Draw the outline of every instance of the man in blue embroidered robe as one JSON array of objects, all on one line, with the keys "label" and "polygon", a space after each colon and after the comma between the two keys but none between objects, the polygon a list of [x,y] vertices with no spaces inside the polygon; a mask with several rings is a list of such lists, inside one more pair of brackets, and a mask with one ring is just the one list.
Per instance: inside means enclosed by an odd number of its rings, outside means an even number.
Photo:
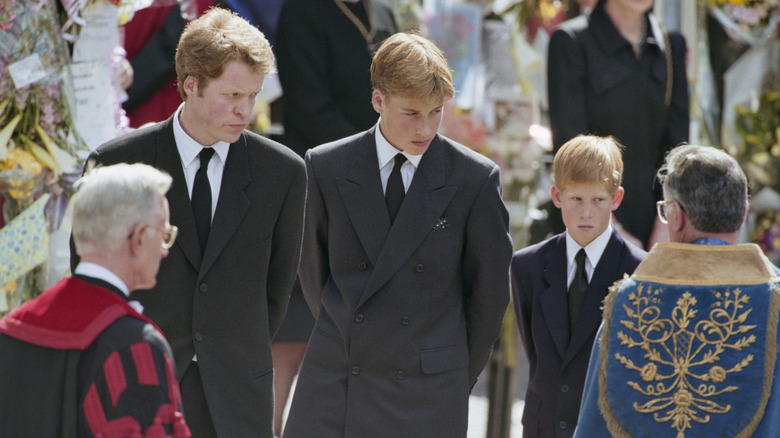
[{"label": "man in blue embroidered robe", "polygon": [[777,372],[778,316],[780,309],[780,270],[771,264],[755,244],[737,244],[738,233],[747,215],[747,182],[738,162],[717,148],[685,145],[672,149],[658,175],[666,199],[658,202],[658,215],[667,224],[672,242],[656,244],[631,277],[616,283],[605,300],[604,319],[591,356],[575,438],[624,437],[776,437],[780,428],[780,379],[773,378]]}]

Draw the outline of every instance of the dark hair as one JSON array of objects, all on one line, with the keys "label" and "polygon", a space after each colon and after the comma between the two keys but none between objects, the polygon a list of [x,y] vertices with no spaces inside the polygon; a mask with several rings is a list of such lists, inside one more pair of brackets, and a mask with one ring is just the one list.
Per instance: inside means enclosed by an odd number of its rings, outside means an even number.
[{"label": "dark hair", "polygon": [[675,200],[681,204],[693,227],[699,231],[717,233],[734,232],[739,230],[743,222],[748,199],[746,178],[740,166],[735,159],[725,152],[714,147],[683,145],[675,148],[668,153],[665,163],[658,172],[658,179],[662,183],[665,200]]}]

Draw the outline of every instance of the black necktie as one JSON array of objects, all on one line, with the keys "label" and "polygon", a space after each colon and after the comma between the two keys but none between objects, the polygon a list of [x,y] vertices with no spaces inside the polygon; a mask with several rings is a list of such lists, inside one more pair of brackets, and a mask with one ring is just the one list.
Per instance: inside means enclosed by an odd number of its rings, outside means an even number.
[{"label": "black necktie", "polygon": [[585,267],[586,255],[584,248],[581,248],[575,257],[575,260],[577,265],[575,275],[569,287],[568,294],[570,325],[573,328],[576,322],[580,305],[588,287],[588,279]]},{"label": "black necktie", "polygon": [[393,222],[399,210],[405,195],[405,191],[403,181],[401,174],[401,168],[407,158],[399,152],[394,159],[394,166],[387,182],[386,193],[385,191],[386,203],[391,223]]},{"label": "black necktie", "polygon": [[207,147],[202,149],[199,155],[200,161],[200,167],[196,173],[193,188],[191,201],[200,245],[202,254],[204,252],[209,235],[211,222],[212,198],[211,189],[207,173],[208,164],[214,153],[214,148]]}]

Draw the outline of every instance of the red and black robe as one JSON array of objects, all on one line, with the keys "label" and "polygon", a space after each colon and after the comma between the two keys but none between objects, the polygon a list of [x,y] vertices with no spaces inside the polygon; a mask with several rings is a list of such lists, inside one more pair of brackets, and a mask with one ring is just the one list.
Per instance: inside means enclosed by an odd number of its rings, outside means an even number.
[{"label": "red and black robe", "polygon": [[78,278],[67,278],[0,320],[0,437],[189,437],[190,433],[181,413],[181,400],[168,343],[153,323],[130,307],[121,292],[96,285]]}]

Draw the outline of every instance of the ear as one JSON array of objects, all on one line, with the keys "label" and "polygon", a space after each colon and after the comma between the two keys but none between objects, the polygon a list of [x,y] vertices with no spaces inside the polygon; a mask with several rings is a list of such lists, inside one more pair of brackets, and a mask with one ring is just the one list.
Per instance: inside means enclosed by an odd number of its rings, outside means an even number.
[{"label": "ear", "polygon": [[684,230],[687,226],[689,220],[677,201],[674,201],[675,207],[672,211],[668,211],[667,214],[668,229],[670,230],[670,236],[672,232],[680,232]]},{"label": "ear", "polygon": [[551,190],[551,199],[554,204],[557,208],[561,208],[562,204],[561,195],[562,193],[556,185],[552,185]]},{"label": "ear", "polygon": [[128,249],[131,255],[134,256],[139,253],[141,247],[143,243],[143,239],[147,238],[145,237],[147,225],[142,223],[138,223],[131,231],[128,240]]},{"label": "ear", "polygon": [[619,207],[624,197],[625,192],[623,187],[621,185],[616,191],[613,197],[611,210],[614,211]]},{"label": "ear", "polygon": [[380,90],[374,89],[372,93],[372,100],[371,98],[372,105],[375,111],[381,115],[383,113],[383,109],[382,105],[385,99]]},{"label": "ear", "polygon": [[183,88],[188,97],[193,95],[197,95],[198,83],[197,79],[192,76],[187,76],[183,83]]},{"label": "ear", "polygon": [[746,221],[749,213],[749,204],[746,203],[745,210],[744,214],[743,215],[742,223],[740,227],[745,224]]}]

